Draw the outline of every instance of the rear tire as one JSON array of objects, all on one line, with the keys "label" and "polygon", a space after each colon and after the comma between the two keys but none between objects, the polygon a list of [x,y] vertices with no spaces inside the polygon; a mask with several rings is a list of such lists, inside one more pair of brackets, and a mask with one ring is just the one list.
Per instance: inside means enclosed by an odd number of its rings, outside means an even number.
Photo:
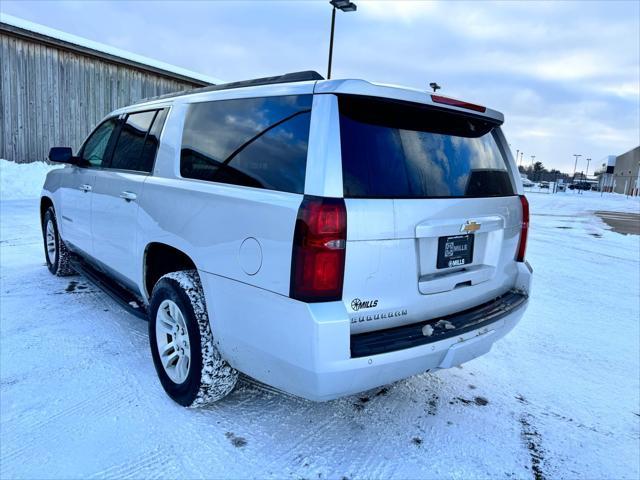
[{"label": "rear tire", "polygon": [[189,407],[207,406],[221,399],[230,393],[236,385],[238,374],[221,356],[214,343],[200,280],[196,270],[184,270],[163,275],[153,288],[149,313],[149,339],[154,365],[163,388],[172,399],[181,405]]},{"label": "rear tire", "polygon": [[45,213],[42,224],[44,247],[47,266],[50,272],[57,276],[67,276],[77,274],[70,263],[70,253],[60,236],[53,207],[49,207]]}]

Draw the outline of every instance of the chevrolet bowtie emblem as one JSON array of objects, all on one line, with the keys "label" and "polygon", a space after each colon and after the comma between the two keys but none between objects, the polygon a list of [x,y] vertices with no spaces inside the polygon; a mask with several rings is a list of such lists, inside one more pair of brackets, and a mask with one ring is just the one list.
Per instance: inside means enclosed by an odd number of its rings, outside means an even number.
[{"label": "chevrolet bowtie emblem", "polygon": [[481,226],[482,225],[474,221],[467,221],[466,223],[461,226],[461,232],[465,232],[469,233],[470,232],[474,232],[480,229]]}]

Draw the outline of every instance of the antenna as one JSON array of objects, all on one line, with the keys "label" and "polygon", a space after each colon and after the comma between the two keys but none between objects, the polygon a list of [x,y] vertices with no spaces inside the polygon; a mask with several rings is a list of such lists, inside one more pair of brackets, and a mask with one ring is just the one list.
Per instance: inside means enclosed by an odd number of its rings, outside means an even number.
[{"label": "antenna", "polygon": [[429,85],[433,90],[434,93],[438,90],[442,88],[442,87],[435,82],[431,82]]}]

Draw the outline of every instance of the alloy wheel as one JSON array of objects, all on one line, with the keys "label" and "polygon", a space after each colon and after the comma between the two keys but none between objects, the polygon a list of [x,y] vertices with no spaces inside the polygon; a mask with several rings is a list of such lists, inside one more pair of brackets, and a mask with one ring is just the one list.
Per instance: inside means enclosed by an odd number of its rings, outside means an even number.
[{"label": "alloy wheel", "polygon": [[46,227],[46,246],[47,256],[49,261],[51,265],[55,265],[57,254],[56,242],[55,235],[55,229],[52,220],[48,220]]},{"label": "alloy wheel", "polygon": [[166,373],[173,382],[177,384],[183,383],[187,378],[191,364],[189,336],[184,316],[177,304],[171,300],[167,299],[162,301],[158,309],[156,317],[156,342],[161,363]]}]

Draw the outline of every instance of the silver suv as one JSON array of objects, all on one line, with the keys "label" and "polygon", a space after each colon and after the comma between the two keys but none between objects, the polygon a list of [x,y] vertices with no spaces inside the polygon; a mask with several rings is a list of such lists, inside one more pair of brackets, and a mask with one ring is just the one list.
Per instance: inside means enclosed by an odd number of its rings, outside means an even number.
[{"label": "silver suv", "polygon": [[455,366],[488,352],[494,343],[516,325],[526,309],[532,272],[524,257],[529,217],[520,177],[500,127],[504,117],[493,109],[418,90],[382,85],[359,80],[324,80],[315,72],[300,73],[217,86],[155,99],[117,110],[97,126],[74,157],[70,148],[52,148],[49,160],[69,164],[48,174],[42,194],[41,215],[48,268],[57,276],[81,271],[135,315],[149,319],[149,338],[155,368],[166,392],[182,406],[204,405],[226,396],[233,388],[240,372],[287,392],[314,400],[327,400],[386,384],[418,373]]}]

